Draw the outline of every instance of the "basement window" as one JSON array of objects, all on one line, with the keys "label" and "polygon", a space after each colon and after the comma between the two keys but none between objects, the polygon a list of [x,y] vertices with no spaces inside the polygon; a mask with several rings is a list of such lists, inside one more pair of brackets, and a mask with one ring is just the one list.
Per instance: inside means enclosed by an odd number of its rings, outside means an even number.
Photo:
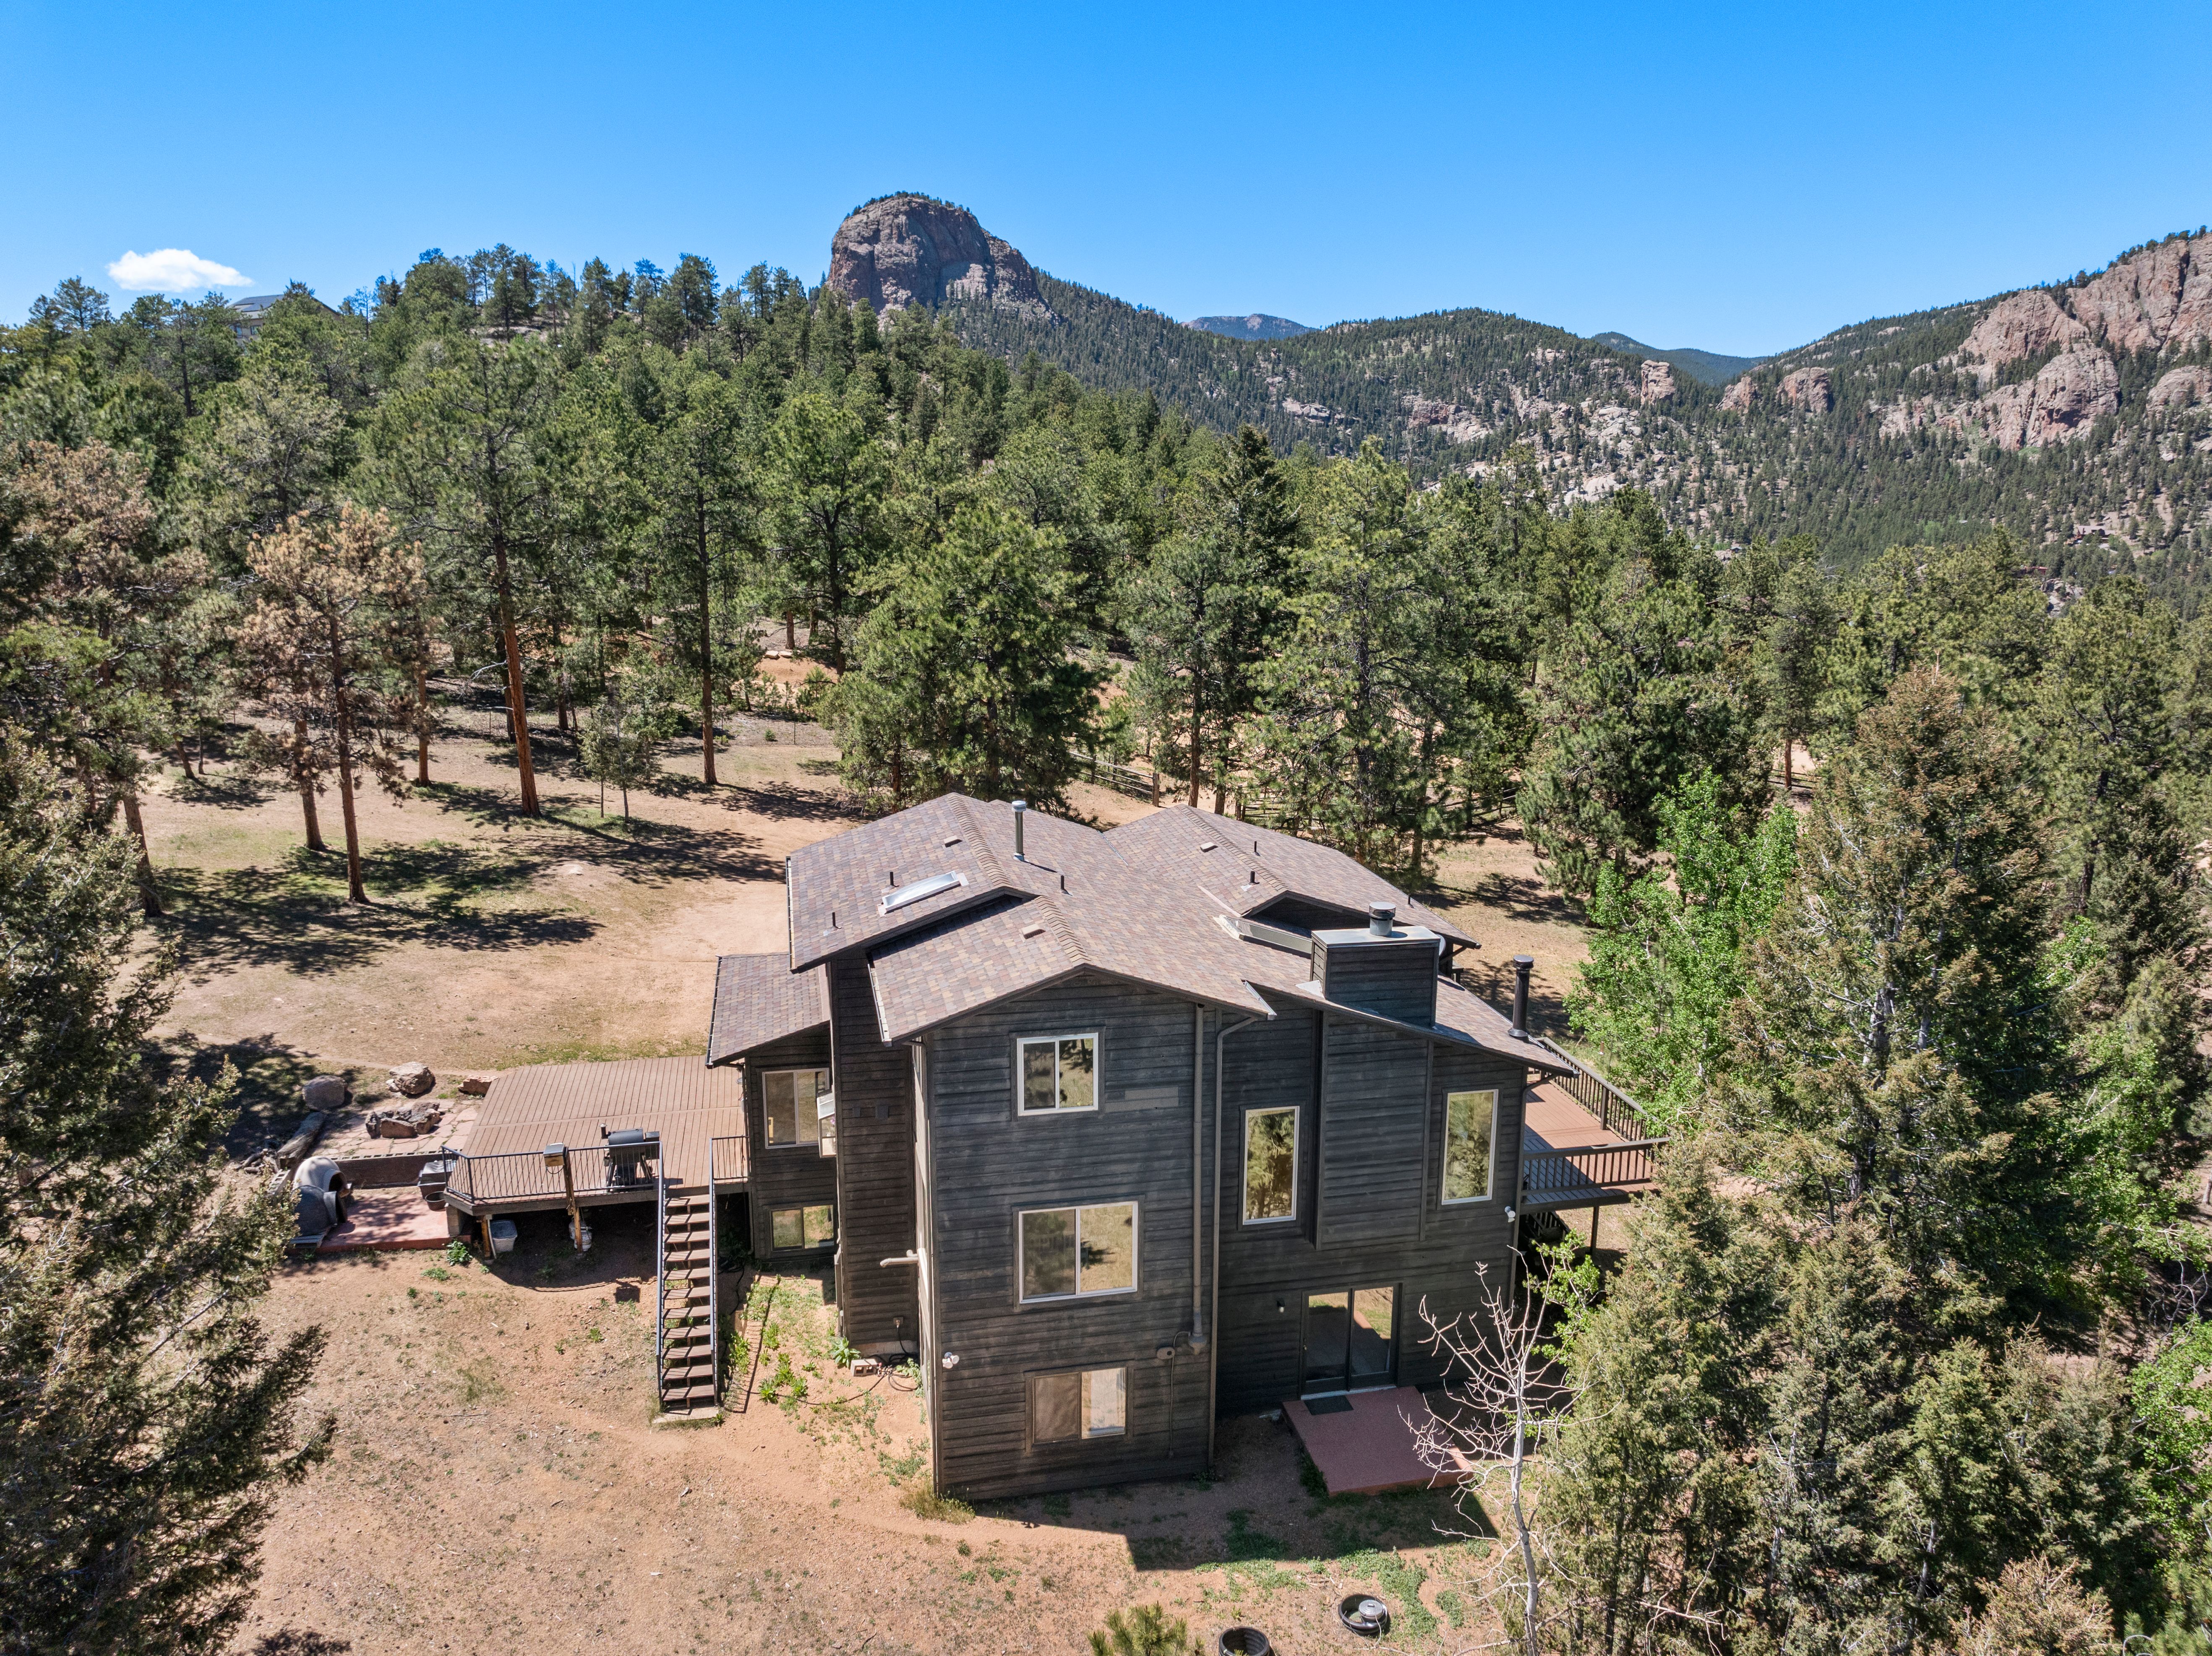
[{"label": "basement window", "polygon": [[1018,1112],[1024,1115],[1096,1110],[1098,1035],[1094,1034],[1020,1039],[1017,1044],[1020,1088]]},{"label": "basement window", "polygon": [[946,872],[902,886],[888,893],[882,901],[878,913],[887,915],[908,906],[965,885],[965,876],[957,872]]},{"label": "basement window", "polygon": [[836,1239],[835,1204],[772,1209],[772,1247],[777,1251],[833,1247]]},{"label": "basement window", "polygon": [[1109,1368],[1030,1375],[1028,1391],[1030,1437],[1033,1444],[1056,1443],[1124,1435],[1127,1429],[1127,1368]]},{"label": "basement window", "polygon": [[1137,1277],[1137,1204],[1122,1203],[1026,1211],[1018,1216],[1018,1271],[1021,1298],[1024,1302],[1089,1296],[1134,1291]]}]

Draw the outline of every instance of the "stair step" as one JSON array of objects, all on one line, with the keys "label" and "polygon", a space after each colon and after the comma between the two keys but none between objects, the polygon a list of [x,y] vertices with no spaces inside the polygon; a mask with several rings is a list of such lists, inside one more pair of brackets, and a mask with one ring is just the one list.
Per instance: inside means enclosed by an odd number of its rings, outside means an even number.
[{"label": "stair step", "polygon": [[664,1407],[672,1407],[682,1404],[711,1404],[714,1398],[714,1388],[710,1385],[694,1385],[684,1387],[665,1390],[660,1393]]},{"label": "stair step", "polygon": [[714,1377],[714,1365],[710,1362],[692,1362],[681,1364],[672,1364],[662,1371],[662,1385],[664,1390],[672,1385],[697,1382],[711,1382]]}]

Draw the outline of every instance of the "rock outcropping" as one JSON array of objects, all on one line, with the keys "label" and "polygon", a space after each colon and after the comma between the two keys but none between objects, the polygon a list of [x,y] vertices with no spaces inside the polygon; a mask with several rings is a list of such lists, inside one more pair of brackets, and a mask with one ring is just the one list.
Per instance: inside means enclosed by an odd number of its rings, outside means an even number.
[{"label": "rock outcropping", "polygon": [[2021,290],[2003,298],[1975,326],[1960,346],[1960,359],[1983,366],[1984,379],[2006,363],[2096,341],[2117,355],[2169,347],[2185,349],[2212,337],[2212,236],[2177,237],[2137,251],[2076,287]]},{"label": "rock outcropping", "polygon": [[2092,347],[2062,352],[2030,380],[2001,387],[1984,401],[1988,429],[2000,450],[2037,448],[2087,437],[2096,418],[2118,411],[2119,378],[2111,357]]},{"label": "rock outcropping", "polygon": [[1038,289],[1034,271],[1017,248],[986,232],[969,209],[919,194],[902,193],[871,202],[845,219],[833,238],[828,284],[854,300],[866,300],[880,313],[916,304],[933,308],[947,301],[982,301],[1045,322],[1054,319]]},{"label": "rock outcropping", "polygon": [[1784,375],[1779,382],[1778,391],[1783,401],[1790,405],[1814,414],[1826,414],[1832,409],[1834,403],[1833,383],[1830,370],[1823,367],[1796,370]]},{"label": "rock outcropping", "polygon": [[1662,360],[1646,360],[1641,363],[1639,387],[1640,401],[1648,405],[1672,399],[1677,391],[1672,364]]}]

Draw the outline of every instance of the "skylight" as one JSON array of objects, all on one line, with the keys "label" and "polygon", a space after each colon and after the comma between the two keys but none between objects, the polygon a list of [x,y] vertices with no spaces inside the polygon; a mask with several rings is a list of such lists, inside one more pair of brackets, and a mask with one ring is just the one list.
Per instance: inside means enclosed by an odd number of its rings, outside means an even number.
[{"label": "skylight", "polygon": [[878,913],[885,915],[904,907],[966,884],[965,876],[957,872],[945,872],[902,886],[886,895],[882,901]]}]

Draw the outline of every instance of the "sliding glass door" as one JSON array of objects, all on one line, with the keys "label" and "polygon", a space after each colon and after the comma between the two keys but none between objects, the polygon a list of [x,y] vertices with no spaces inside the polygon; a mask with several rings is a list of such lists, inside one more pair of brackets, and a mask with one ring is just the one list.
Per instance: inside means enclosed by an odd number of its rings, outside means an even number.
[{"label": "sliding glass door", "polygon": [[1316,1393],[1390,1386],[1395,1374],[1395,1289],[1388,1287],[1309,1294],[1306,1305],[1303,1392]]}]

